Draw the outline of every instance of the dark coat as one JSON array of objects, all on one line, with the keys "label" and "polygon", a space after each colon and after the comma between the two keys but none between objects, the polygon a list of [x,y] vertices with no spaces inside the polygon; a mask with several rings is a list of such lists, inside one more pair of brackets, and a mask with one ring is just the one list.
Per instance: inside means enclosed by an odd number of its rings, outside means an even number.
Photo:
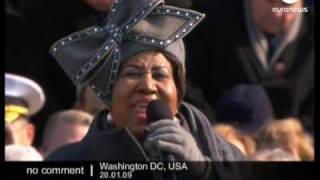
[{"label": "dark coat", "polygon": [[[103,111],[97,115],[88,132],[81,142],[67,145],[55,151],[48,156],[47,160],[52,161],[79,161],[83,160],[98,161],[148,161],[148,157],[138,141],[127,128],[125,128],[115,131],[107,131],[108,127],[106,119],[107,111]],[[213,161],[231,161],[244,160],[244,158],[240,151],[234,146],[228,143],[216,134],[212,132],[210,123],[204,115],[197,109],[191,105],[186,103],[182,103],[177,117],[181,120],[181,125],[192,134],[198,144],[199,148],[205,156]],[[218,171],[224,174],[224,167],[217,165],[217,167],[222,169]]]},{"label": "dark coat", "polygon": [[195,9],[206,13],[207,17],[199,27],[187,37],[187,51],[188,55],[187,64],[187,72],[188,78],[194,86],[200,87],[203,91],[205,99],[214,107],[218,99],[222,94],[226,90],[237,84],[261,84],[266,90],[272,102],[274,109],[277,118],[284,118],[288,116],[305,117],[312,118],[314,90],[314,50],[313,15],[310,8],[308,13],[303,13],[302,27],[296,39],[288,45],[279,58],[278,62],[284,63],[285,67],[285,71],[278,71],[274,68],[269,72],[264,71],[258,62],[256,55],[251,45],[245,21],[243,1],[217,1],[208,1],[202,6]]}]

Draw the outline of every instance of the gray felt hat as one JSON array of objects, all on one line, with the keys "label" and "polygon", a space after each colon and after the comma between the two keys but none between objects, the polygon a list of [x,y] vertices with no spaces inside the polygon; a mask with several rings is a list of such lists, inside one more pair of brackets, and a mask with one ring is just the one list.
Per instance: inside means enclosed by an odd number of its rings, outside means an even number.
[{"label": "gray felt hat", "polygon": [[169,54],[175,62],[181,65],[184,69],[185,53],[184,45],[182,39],[187,34],[203,19],[205,15],[192,10],[179,8],[165,5],[163,0],[115,0],[103,26],[90,27],[81,31],[76,32],[61,39],[54,44],[50,50],[51,55],[56,59],[70,78],[71,78],[75,85],[89,84],[97,94],[107,105],[111,104],[112,89],[118,72],[119,66],[123,61],[139,53],[147,51],[159,51]]}]

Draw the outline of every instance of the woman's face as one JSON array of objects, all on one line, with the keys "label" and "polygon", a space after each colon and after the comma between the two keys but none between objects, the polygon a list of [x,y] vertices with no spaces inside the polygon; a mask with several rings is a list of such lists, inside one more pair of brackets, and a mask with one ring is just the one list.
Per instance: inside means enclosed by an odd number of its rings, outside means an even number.
[{"label": "woman's face", "polygon": [[112,97],[112,108],[111,113],[117,129],[126,126],[132,131],[135,136],[142,137],[144,129],[147,124],[146,115],[146,110],[147,106],[152,100],[159,99],[164,100],[168,105],[173,115],[177,113],[178,105],[178,100],[177,89],[174,80],[172,67],[169,61],[162,53],[156,52],[146,52],[137,55],[127,61],[121,67],[116,84],[114,86]]}]

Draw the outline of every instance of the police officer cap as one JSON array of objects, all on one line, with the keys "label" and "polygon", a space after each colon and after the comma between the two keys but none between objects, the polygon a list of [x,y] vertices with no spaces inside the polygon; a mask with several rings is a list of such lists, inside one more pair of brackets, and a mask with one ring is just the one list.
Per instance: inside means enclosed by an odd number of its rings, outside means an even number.
[{"label": "police officer cap", "polygon": [[42,89],[37,83],[32,80],[25,77],[13,74],[5,73],[5,100],[6,106],[11,105],[22,106],[28,109],[28,115],[30,116],[35,114],[36,113],[41,110],[44,105],[45,101],[45,97],[44,93]]}]

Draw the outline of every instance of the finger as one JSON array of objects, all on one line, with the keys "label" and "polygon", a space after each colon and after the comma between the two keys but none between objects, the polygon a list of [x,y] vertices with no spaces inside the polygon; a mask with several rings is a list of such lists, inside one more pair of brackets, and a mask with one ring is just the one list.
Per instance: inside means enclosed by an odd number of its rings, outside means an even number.
[{"label": "finger", "polygon": [[162,151],[163,151],[174,154],[180,157],[183,157],[184,151],[183,146],[179,145],[175,143],[159,140],[157,144],[157,148],[158,148]]},{"label": "finger", "polygon": [[182,136],[178,134],[173,134],[167,133],[169,134],[160,134],[156,136],[152,137],[148,137],[146,141],[151,141],[158,142],[160,140],[174,143],[179,144],[183,144],[184,140],[183,136]]},{"label": "finger", "polygon": [[150,124],[147,129],[151,132],[161,127],[168,126],[176,126],[176,127],[180,126],[178,122],[173,121],[173,119],[163,119],[158,121],[157,121]]},{"label": "finger", "polygon": [[177,127],[171,126],[168,127],[168,126],[164,127],[161,127],[151,132],[149,132],[148,137],[151,137],[156,136],[160,134],[167,134],[169,133],[174,134],[178,134],[179,131]]},{"label": "finger", "polygon": [[152,152],[158,150],[157,145],[156,146],[157,142],[155,141],[148,141],[146,140],[143,145],[145,150],[149,152]]}]

